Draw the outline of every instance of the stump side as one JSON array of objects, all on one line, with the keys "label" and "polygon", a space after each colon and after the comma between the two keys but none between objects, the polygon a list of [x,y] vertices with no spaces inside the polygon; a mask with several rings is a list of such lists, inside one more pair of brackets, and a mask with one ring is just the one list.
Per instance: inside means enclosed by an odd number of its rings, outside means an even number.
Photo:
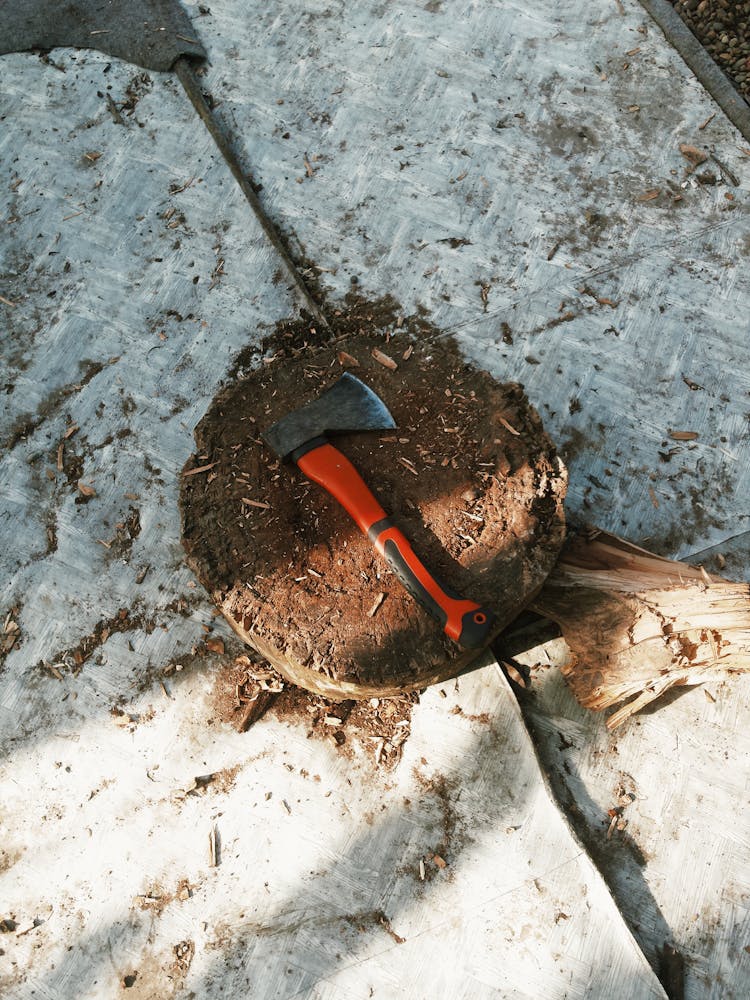
[{"label": "stump side", "polygon": [[[289,352],[223,389],[195,430],[197,450],[183,471],[181,498],[184,543],[190,564],[236,632],[293,682],[331,697],[365,697],[397,693],[458,674],[475,656],[447,640],[436,623],[410,598],[337,503],[293,466],[281,463],[261,441],[260,431],[330,386],[347,366],[382,397],[398,424],[396,432],[339,435],[336,444],[350,458],[437,577],[465,596],[494,608],[498,632],[533,598],[552,569],[563,541],[566,474],[536,413],[517,384],[503,384],[463,361],[453,343],[416,343],[400,332],[388,340],[372,332],[356,332],[331,344]],[[394,371],[373,358],[373,348],[385,353],[399,365]]]}]

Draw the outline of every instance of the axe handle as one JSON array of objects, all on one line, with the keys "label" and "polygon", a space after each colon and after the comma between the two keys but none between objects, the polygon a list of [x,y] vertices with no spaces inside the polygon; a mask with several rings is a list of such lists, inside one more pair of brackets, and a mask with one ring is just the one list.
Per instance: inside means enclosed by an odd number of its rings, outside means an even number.
[{"label": "axe handle", "polygon": [[436,580],[415,553],[406,537],[387,514],[351,462],[334,446],[327,442],[316,445],[294,459],[307,478],[321,485],[347,510],[362,532],[368,536],[374,547],[384,558],[411,596],[434,618],[440,623],[448,637],[464,648],[479,649],[487,644],[492,634],[494,615],[489,609],[462,597]]}]

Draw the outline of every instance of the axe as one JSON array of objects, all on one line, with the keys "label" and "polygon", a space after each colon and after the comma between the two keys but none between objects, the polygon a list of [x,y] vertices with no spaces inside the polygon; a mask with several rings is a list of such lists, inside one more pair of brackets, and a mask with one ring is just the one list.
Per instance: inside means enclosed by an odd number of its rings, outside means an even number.
[{"label": "axe", "polygon": [[392,429],[397,425],[382,400],[364,382],[346,372],[334,385],[309,403],[283,417],[261,434],[264,440],[282,459],[294,461],[307,478],[319,484],[343,506],[387,563],[411,596],[441,625],[449,638],[464,648],[479,649],[487,644],[492,634],[494,615],[488,608],[461,596],[437,580],[418,558],[405,535],[393,522],[351,462],[327,440],[327,434]]}]

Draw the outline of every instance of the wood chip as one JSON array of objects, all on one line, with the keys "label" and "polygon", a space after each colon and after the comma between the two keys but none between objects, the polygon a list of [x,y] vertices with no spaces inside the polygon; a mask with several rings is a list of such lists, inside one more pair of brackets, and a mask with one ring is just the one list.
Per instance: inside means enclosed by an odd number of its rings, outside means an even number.
[{"label": "wood chip", "polygon": [[439,854],[435,854],[432,859],[436,866],[441,870],[447,868],[447,863]]},{"label": "wood chip", "polygon": [[44,923],[44,921],[38,918],[34,918],[33,920],[29,920],[22,924],[18,925],[15,931],[16,937],[24,936]]},{"label": "wood chip", "polygon": [[696,432],[690,431],[670,431],[669,436],[671,439],[679,441],[690,441],[698,439],[700,435]]},{"label": "wood chip", "polygon": [[651,189],[638,196],[636,200],[640,202],[647,202],[655,199],[661,194],[661,189]]},{"label": "wood chip", "polygon": [[502,663],[502,668],[509,678],[511,680],[523,689],[528,689],[528,685],[526,679],[518,668],[512,663],[504,660]]},{"label": "wood chip", "polygon": [[210,651],[219,654],[224,654],[225,650],[224,642],[219,638],[209,638],[205,640],[205,646]]},{"label": "wood chip", "polygon": [[498,418],[503,425],[512,435],[516,436],[520,436],[520,432],[513,427],[504,417],[501,416]]},{"label": "wood chip", "polygon": [[215,467],[219,462],[214,462],[208,464],[196,467],[186,471],[183,474],[184,477],[192,476],[200,473],[205,472]]},{"label": "wood chip", "polygon": [[412,354],[414,349],[414,345],[410,345],[404,352],[402,356],[403,360],[408,361]]},{"label": "wood chip", "polygon": [[267,502],[263,502],[243,497],[241,499],[243,504],[251,506],[262,509],[270,509],[271,505]]},{"label": "wood chip", "polygon": [[736,175],[732,172],[724,162],[717,157],[715,153],[710,153],[710,158],[719,168],[725,180],[735,187],[739,185],[740,182]]},{"label": "wood chip", "polygon": [[375,360],[382,365],[392,371],[396,370],[398,366],[396,362],[389,356],[382,352],[378,349],[374,348],[371,353],[374,360]]},{"label": "wood chip", "polygon": [[714,112],[702,123],[698,126],[699,130],[704,130],[708,125],[712,121],[716,114],[716,112]]},{"label": "wood chip", "polygon": [[261,718],[267,709],[274,700],[278,692],[273,691],[261,690],[256,697],[246,704],[244,711],[238,722],[236,727],[238,732],[245,732]]},{"label": "wood chip", "polygon": [[191,177],[185,182],[181,185],[172,187],[170,185],[170,194],[175,195],[183,192],[192,186],[195,180],[195,177]]},{"label": "wood chip", "polygon": [[57,453],[57,467],[58,471],[63,471],[64,467],[64,443],[62,440],[58,446]]},{"label": "wood chip", "polygon": [[73,424],[69,427],[68,427],[63,437],[64,440],[69,439],[72,435],[76,433],[80,426],[76,424]]},{"label": "wood chip", "polygon": [[359,367],[359,361],[352,355],[342,350],[338,352],[337,356],[339,364],[345,367]]},{"label": "wood chip", "polygon": [[77,485],[80,493],[85,497],[94,497],[97,495],[95,489],[91,486],[79,480]]},{"label": "wood chip", "polygon": [[370,618],[374,617],[378,610],[381,606],[386,597],[386,593],[382,592],[377,595],[377,596],[371,607],[367,613]]},{"label": "wood chip", "polygon": [[653,505],[655,509],[659,509],[659,501],[657,497],[656,493],[653,487],[649,486],[649,494]]},{"label": "wood chip", "polygon": [[696,146],[684,143],[679,144],[679,152],[693,165],[697,166],[705,162],[708,158],[708,153]]},{"label": "wood chip", "polygon": [[0,294],[0,302],[12,308],[15,308],[17,304],[8,299]]},{"label": "wood chip", "polygon": [[314,177],[315,171],[310,162],[306,154],[303,161],[305,167],[306,175],[310,178]]},{"label": "wood chip", "polygon": [[415,476],[419,475],[416,469],[411,462],[407,459],[403,457],[399,457],[398,460],[403,466]]},{"label": "wood chip", "polygon": [[209,831],[208,839],[209,857],[209,867],[217,867],[219,863],[218,844],[218,832],[216,827],[214,824]]}]

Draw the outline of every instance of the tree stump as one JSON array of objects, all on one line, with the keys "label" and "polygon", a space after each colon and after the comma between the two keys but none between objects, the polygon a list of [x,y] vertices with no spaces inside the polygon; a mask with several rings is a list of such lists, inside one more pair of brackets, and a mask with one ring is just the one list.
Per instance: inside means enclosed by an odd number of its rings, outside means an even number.
[{"label": "tree stump", "polygon": [[398,424],[397,431],[341,435],[336,439],[437,578],[464,596],[493,607],[499,632],[535,596],[555,563],[564,538],[565,470],[519,384],[502,384],[463,360],[452,342],[418,342],[397,329],[391,337],[355,326],[354,330],[321,344],[305,343],[299,332],[276,337],[273,357],[220,392],[195,430],[197,450],[183,469],[181,496],[183,539],[189,563],[234,630],[294,684],[336,699],[394,695],[459,674],[478,653],[456,647],[405,591],[337,503],[291,464],[279,462],[259,434],[283,415],[322,393],[347,367],[382,397]]}]

